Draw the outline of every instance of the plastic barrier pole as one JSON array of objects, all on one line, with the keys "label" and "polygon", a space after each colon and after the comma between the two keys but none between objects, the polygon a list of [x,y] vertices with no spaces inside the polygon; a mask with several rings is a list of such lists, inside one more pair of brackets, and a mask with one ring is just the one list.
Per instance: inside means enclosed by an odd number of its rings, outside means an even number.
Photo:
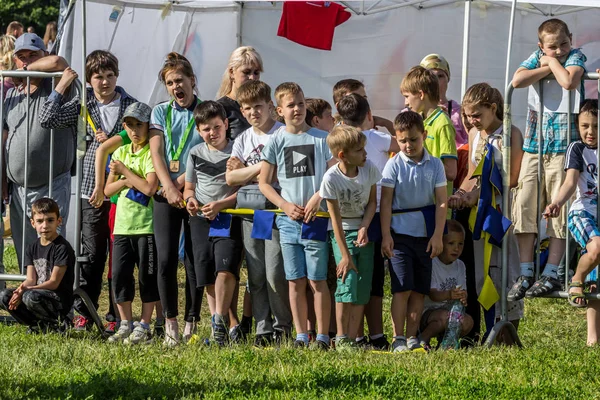
[{"label": "plastic barrier pole", "polygon": [[[55,133],[53,127],[50,131],[50,145],[49,149],[50,153],[49,170],[48,172],[49,176],[49,180],[48,197],[52,198],[53,189],[54,169],[54,135]],[[55,86],[55,77],[52,77],[52,88],[56,87]]]},{"label": "plastic barrier pole", "polygon": [[[599,181],[598,176],[599,174],[597,172],[596,181],[596,194],[597,202],[596,217],[596,221],[598,224],[600,213],[600,202],[598,202],[598,187]],[[597,272],[596,293],[600,293],[600,269],[597,265]],[[600,101],[600,75],[597,81],[597,90],[598,98]],[[597,162],[596,167],[600,166],[600,151],[598,151],[598,144],[597,147]],[[600,124],[598,124],[598,136],[600,139]]]},{"label": "plastic barrier pole", "polygon": [[27,76],[26,81],[26,102],[27,106],[26,115],[26,132],[25,155],[24,184],[22,199],[21,203],[22,209],[22,227],[21,250],[20,261],[21,259],[21,273],[26,275],[26,268],[24,260],[26,243],[27,215],[27,194],[28,184],[29,162],[30,125],[30,76]]},{"label": "plastic barrier pole", "polygon": [[537,196],[536,219],[536,223],[538,227],[535,250],[535,258],[536,262],[535,269],[535,280],[539,279],[541,258],[540,250],[541,244],[541,235],[540,235],[542,211],[541,209],[542,177],[543,172],[542,169],[543,132],[542,128],[543,122],[543,112],[544,108],[543,95],[543,80],[539,80],[539,100],[537,127],[538,154],[537,173]]}]

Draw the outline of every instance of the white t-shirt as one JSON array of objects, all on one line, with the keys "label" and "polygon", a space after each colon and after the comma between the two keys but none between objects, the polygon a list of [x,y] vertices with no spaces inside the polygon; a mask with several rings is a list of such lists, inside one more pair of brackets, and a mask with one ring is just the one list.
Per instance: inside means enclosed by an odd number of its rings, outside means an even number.
[{"label": "white t-shirt", "polygon": [[[381,173],[385,167],[386,164],[389,159],[389,151],[391,143],[391,140],[396,140],[390,135],[373,129],[362,131],[366,138],[365,150],[367,151],[367,159],[373,163]],[[377,204],[379,209],[381,194],[381,187],[378,183],[377,188]]]},{"label": "white t-shirt", "polygon": [[[368,159],[364,166],[358,168],[358,175],[352,178],[345,175],[339,168],[339,163],[327,171],[324,176],[320,189],[320,196],[324,199],[337,199],[342,217],[342,228],[345,230],[358,230],[360,226],[369,198],[371,187],[381,179],[381,174],[375,165],[371,162]],[[330,220],[329,225],[329,230],[333,229]]]},{"label": "white t-shirt", "polygon": [[580,174],[577,184],[576,198],[573,202],[569,211],[575,211],[584,210],[596,217],[597,207],[597,180],[598,176],[597,163],[597,150],[589,147],[581,141],[577,141],[570,144],[567,150],[565,160],[565,170],[572,169],[578,170]]},{"label": "white t-shirt", "polygon": [[118,94],[116,99],[110,103],[105,105],[99,102],[97,104],[99,110],[101,121],[103,131],[108,134],[112,131],[114,127],[118,120],[120,108],[121,98]]},{"label": "white t-shirt", "polygon": [[285,125],[276,120],[275,123],[269,131],[260,135],[255,132],[254,127],[250,127],[237,136],[234,142],[231,156],[239,159],[247,166],[258,164],[261,160],[261,154],[264,147],[270,139],[272,134],[281,127]]},{"label": "white t-shirt", "polygon": [[[458,259],[448,265],[442,263],[437,257],[432,260],[432,268],[431,289],[442,291],[456,289],[458,285],[462,290],[466,290],[466,269],[464,263]],[[439,302],[434,302],[426,295],[424,309],[438,308],[448,306],[449,301]]]}]

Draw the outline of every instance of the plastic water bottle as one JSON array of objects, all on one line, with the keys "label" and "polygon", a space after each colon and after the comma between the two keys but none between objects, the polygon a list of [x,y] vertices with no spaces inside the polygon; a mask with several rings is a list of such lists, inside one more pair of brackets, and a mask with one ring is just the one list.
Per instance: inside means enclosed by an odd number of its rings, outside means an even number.
[{"label": "plastic water bottle", "polygon": [[465,307],[460,300],[455,300],[453,303],[449,313],[448,325],[444,336],[441,345],[442,349],[446,350],[449,349],[457,349],[459,345],[461,329],[461,324],[463,320],[465,311]]}]

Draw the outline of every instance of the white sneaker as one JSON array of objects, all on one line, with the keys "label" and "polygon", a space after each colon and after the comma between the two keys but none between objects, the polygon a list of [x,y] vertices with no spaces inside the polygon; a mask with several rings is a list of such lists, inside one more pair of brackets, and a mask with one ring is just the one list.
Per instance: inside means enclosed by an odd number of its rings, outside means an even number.
[{"label": "white sneaker", "polygon": [[139,322],[134,322],[134,328],[131,334],[124,340],[124,344],[128,345],[129,344],[133,345],[142,343],[143,344],[150,344],[152,341],[152,335],[149,329],[144,328]]},{"label": "white sneaker", "polygon": [[163,346],[168,347],[176,347],[179,343],[179,333],[178,324],[176,320],[172,322],[172,321],[167,320],[165,323],[166,332],[165,330],[165,338],[163,342]]},{"label": "white sneaker", "polygon": [[122,321],[117,332],[108,338],[108,342],[111,343],[121,343],[131,335],[132,331],[127,321]]}]

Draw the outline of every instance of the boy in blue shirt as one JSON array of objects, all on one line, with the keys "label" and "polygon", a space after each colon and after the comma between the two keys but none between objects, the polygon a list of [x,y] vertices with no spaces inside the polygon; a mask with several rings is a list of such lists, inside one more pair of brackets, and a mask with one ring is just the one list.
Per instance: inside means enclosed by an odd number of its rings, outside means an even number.
[{"label": "boy in blue shirt", "polygon": [[[424,147],[424,143],[427,133],[424,129],[422,116],[411,110],[398,114],[394,122],[400,152],[387,162],[383,172],[380,211],[382,235],[382,253],[391,260],[390,268],[391,286],[393,296],[391,308],[394,334],[393,351],[398,352],[423,348],[416,337],[424,304],[424,297],[429,293],[432,269],[432,260],[443,251],[443,234],[446,217],[446,178],[443,164],[440,160],[430,155]],[[392,209],[400,210],[401,214],[392,217]],[[406,322],[406,336],[403,330]]]},{"label": "boy in blue shirt", "polygon": [[[276,223],[280,233],[280,240],[286,278],[289,282],[290,302],[295,327],[297,334],[295,345],[299,347],[308,346],[307,317],[307,300],[306,296],[307,278],[314,293],[314,306],[318,324],[317,345],[322,349],[327,349],[329,345],[328,331],[331,308],[330,296],[326,281],[327,275],[328,245],[326,241],[302,239],[301,234],[303,221],[307,223],[314,219],[321,206],[321,200],[318,193],[324,172],[335,163],[326,142],[327,132],[312,128],[305,122],[306,106],[303,91],[297,83],[286,82],[279,85],[275,92],[278,114],[284,118],[286,126],[275,133],[263,149],[262,156],[263,161],[259,178],[259,186],[262,193],[275,205],[284,211],[285,215],[277,216]],[[278,179],[281,189],[280,195],[271,185],[274,179]]]}]

